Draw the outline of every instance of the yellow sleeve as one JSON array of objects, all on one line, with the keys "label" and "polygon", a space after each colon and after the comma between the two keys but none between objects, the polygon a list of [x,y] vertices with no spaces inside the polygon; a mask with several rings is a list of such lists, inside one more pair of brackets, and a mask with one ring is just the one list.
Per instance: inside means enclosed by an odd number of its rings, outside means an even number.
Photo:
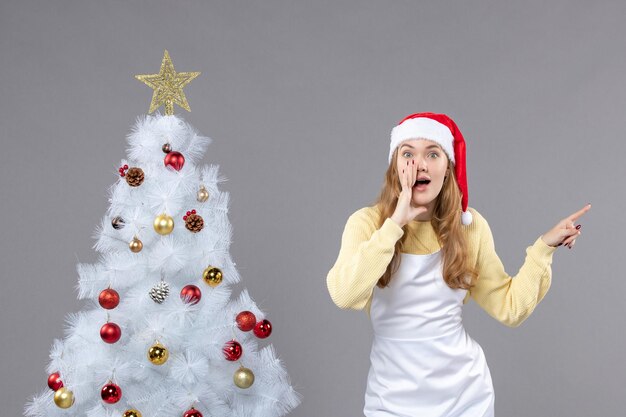
[{"label": "yellow sleeve", "polygon": [[395,243],[404,235],[403,229],[388,217],[382,226],[377,230],[375,220],[368,212],[369,208],[364,208],[351,215],[346,223],[342,237],[341,247],[337,260],[327,276],[327,286],[332,300],[339,308],[362,310],[366,306],[376,284],[385,271],[393,256]]},{"label": "yellow sleeve", "polygon": [[496,252],[493,237],[488,223],[481,215],[473,217],[478,223],[480,238],[478,252],[477,267],[479,276],[475,287],[470,289],[471,297],[491,316],[507,326],[518,327],[533,311],[546,294],[551,284],[551,266],[553,253],[557,248],[548,245],[539,237],[534,244],[526,249],[526,256],[523,264],[515,277],[511,277],[505,272],[504,267]]}]

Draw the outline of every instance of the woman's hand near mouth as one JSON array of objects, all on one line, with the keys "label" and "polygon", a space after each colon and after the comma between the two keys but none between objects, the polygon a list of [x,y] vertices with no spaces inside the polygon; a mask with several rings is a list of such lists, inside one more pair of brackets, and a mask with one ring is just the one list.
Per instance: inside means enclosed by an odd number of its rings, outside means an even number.
[{"label": "woman's hand near mouth", "polygon": [[400,227],[403,227],[417,216],[427,211],[427,207],[423,206],[415,207],[411,205],[413,189],[417,187],[416,181],[417,173],[417,168],[414,163],[414,160],[410,165],[408,160],[406,167],[398,167],[401,185],[402,187],[395,210],[391,217]]}]

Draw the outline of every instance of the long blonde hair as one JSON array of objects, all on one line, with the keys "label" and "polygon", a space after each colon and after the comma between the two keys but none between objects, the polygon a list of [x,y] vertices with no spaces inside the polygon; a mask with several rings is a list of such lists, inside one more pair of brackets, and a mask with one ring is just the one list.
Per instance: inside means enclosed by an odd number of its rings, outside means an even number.
[{"label": "long blonde hair", "polygon": [[[455,289],[468,289],[476,284],[477,274],[468,261],[469,248],[461,223],[461,192],[457,184],[454,169],[454,164],[448,159],[448,173],[441,190],[436,199],[431,219],[431,223],[436,234],[442,251],[443,267],[443,279],[449,287]],[[397,161],[398,147],[393,154],[391,162],[386,172],[383,186],[379,196],[374,203],[380,214],[378,229],[382,226],[385,220],[392,215],[395,210],[401,189],[397,167]],[[392,274],[400,267],[401,258],[399,254],[408,236],[408,225],[404,225],[403,229],[405,233],[395,246],[393,257],[382,277],[378,280],[377,287],[384,288],[389,284]]]}]

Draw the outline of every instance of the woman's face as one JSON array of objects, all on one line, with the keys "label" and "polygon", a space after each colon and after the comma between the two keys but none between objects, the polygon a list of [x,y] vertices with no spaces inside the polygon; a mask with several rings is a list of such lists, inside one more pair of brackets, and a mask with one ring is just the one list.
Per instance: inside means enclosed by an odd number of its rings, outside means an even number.
[{"label": "woman's face", "polygon": [[426,139],[410,139],[402,142],[399,147],[397,159],[398,174],[400,179],[402,174],[402,169],[407,167],[407,161],[409,168],[416,170],[415,178],[416,182],[413,187],[412,194],[412,206],[424,206],[428,207],[428,213],[432,213],[436,198],[441,191],[448,166],[448,157],[442,149],[436,142]]}]

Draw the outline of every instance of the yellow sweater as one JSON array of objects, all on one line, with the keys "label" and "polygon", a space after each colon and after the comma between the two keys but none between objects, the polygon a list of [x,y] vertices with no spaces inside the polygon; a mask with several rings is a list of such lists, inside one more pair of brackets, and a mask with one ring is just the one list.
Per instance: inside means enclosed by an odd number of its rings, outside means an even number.
[{"label": "yellow sweater", "polygon": [[[508,276],[501,261],[496,253],[492,234],[487,222],[474,208],[469,208],[473,216],[473,222],[467,226],[463,226],[469,246],[469,256],[479,275],[476,285],[469,290],[462,303],[466,304],[470,296],[491,316],[507,326],[514,327],[519,326],[532,312],[550,288],[552,255],[557,248],[548,245],[539,237],[532,246],[527,248],[525,261],[515,277]],[[337,260],[327,276],[327,286],[333,302],[340,308],[361,310],[366,309],[369,315],[373,289],[391,261],[395,243],[404,235],[404,230],[388,217],[381,227],[377,228],[378,211],[377,207],[365,207],[352,214],[347,221],[342,237],[341,247]],[[414,254],[429,254],[441,249],[430,221],[412,221],[406,227],[409,234],[402,252]]]}]

